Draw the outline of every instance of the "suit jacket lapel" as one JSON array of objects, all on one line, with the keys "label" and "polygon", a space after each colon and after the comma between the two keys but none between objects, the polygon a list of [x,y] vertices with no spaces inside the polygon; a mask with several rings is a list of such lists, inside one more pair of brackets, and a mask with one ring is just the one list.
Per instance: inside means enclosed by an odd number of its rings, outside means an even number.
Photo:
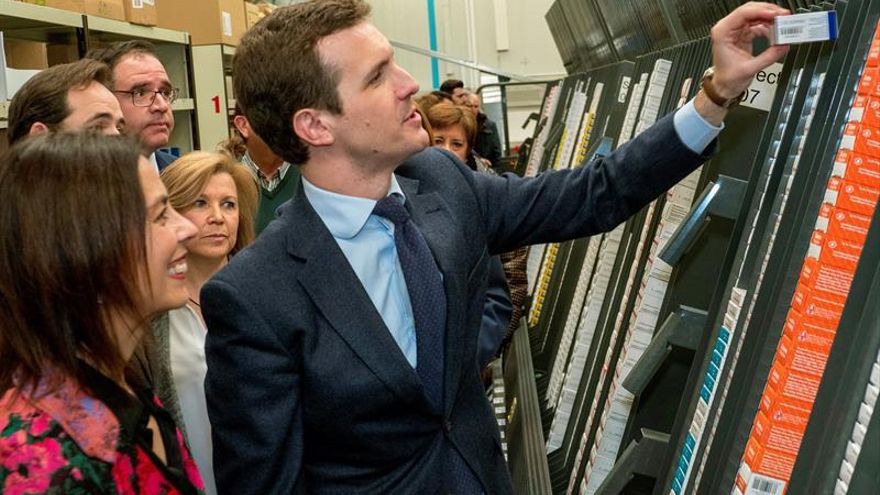
[{"label": "suit jacket lapel", "polygon": [[371,371],[405,402],[426,410],[430,407],[416,372],[408,363],[335,240],[309,203],[301,187],[293,199],[288,214],[296,216],[290,220],[288,239],[288,250],[290,254],[305,261],[298,280],[324,317]]},{"label": "suit jacket lapel", "polygon": [[435,192],[420,192],[419,181],[397,175],[398,182],[406,197],[406,206],[412,217],[426,241],[444,277],[444,286],[447,298],[444,372],[445,409],[448,413],[454,404],[455,394],[461,373],[465,347],[463,343],[469,330],[465,328],[464,317],[465,309],[460,303],[466,299],[466,267],[461,266],[462,255],[458,252],[464,244],[458,236],[453,220],[441,196]]}]

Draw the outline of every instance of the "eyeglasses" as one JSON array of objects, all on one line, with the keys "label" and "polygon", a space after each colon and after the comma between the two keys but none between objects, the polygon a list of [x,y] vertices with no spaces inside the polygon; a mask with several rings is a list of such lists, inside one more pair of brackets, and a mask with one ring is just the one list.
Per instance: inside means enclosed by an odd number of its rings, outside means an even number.
[{"label": "eyeglasses", "polygon": [[176,88],[167,88],[158,91],[143,89],[137,89],[129,91],[119,90],[114,90],[114,93],[126,94],[130,95],[133,105],[140,107],[149,107],[154,103],[157,95],[161,95],[169,105],[176,101],[180,91]]}]

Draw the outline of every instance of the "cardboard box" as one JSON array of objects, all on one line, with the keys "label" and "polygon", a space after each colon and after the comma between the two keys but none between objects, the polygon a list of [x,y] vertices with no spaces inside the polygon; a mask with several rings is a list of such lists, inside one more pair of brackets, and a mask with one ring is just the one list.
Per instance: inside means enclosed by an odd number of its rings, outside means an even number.
[{"label": "cardboard box", "polygon": [[4,48],[7,67],[19,69],[24,69],[41,70],[49,67],[47,45],[46,43],[21,40],[7,39],[4,44]]},{"label": "cardboard box", "polygon": [[876,207],[878,200],[880,200],[880,188],[876,188],[862,184],[847,181],[837,176],[830,177],[827,187],[824,202],[832,204],[836,207],[867,216],[872,216]]},{"label": "cardboard box", "polygon": [[868,125],[855,122],[850,122],[845,125],[843,139],[842,137],[840,148],[850,150],[877,158],[880,158],[880,129]]},{"label": "cardboard box", "polygon": [[880,39],[875,37],[872,41],[870,47],[866,64],[867,67],[878,67],[880,64]]},{"label": "cardboard box", "polygon": [[[786,453],[761,445],[759,441],[755,438],[750,438],[746,447],[744,459],[754,473],[772,477],[783,482],[783,484],[787,483],[793,469],[796,456]],[[745,480],[750,483],[751,480]]]},{"label": "cardboard box", "polygon": [[831,236],[819,230],[815,230],[812,237],[808,251],[808,257],[813,259],[824,265],[835,267],[849,272],[854,274],[863,248],[863,244]]},{"label": "cardboard box", "polygon": [[822,378],[824,371],[830,352],[830,347],[822,346],[812,346],[804,342],[793,340],[787,336],[783,335],[779,342],[776,358],[782,365],[792,372],[809,375]]},{"label": "cardboard box", "polygon": [[783,402],[807,410],[811,410],[817,394],[821,378],[815,376],[800,373],[786,369],[780,361],[774,361],[764,392],[765,395],[777,394],[770,401],[775,402]]},{"label": "cardboard box", "polygon": [[812,290],[802,282],[799,282],[795,290],[792,300],[791,307],[807,317],[816,321],[821,325],[830,325],[836,328],[840,321],[845,303],[846,297],[826,292]]},{"label": "cardboard box", "polygon": [[754,422],[754,435],[761,445],[788,453],[797,454],[809,419],[810,412],[791,406],[786,405],[782,403],[778,403],[775,410],[769,414],[759,411]]},{"label": "cardboard box", "polygon": [[875,127],[880,127],[880,97],[865,95],[857,95],[854,101],[850,114],[850,121],[861,123]]},{"label": "cardboard box", "polygon": [[74,62],[80,59],[79,48],[75,45],[50,44],[47,47],[48,65],[52,66],[60,64]]},{"label": "cardboard box", "polygon": [[860,95],[880,95],[880,67],[869,67],[871,66],[865,68],[857,89],[857,93]]},{"label": "cardboard box", "polygon": [[836,333],[836,327],[831,326],[805,317],[799,312],[790,308],[784,327],[783,334],[791,339],[804,342],[810,345],[822,347],[830,348],[833,343]]},{"label": "cardboard box", "polygon": [[854,271],[847,270],[824,264],[819,262],[813,258],[807,258],[802,268],[800,275],[799,282],[814,292],[821,292],[831,298],[844,302],[848,294],[854,275]]},{"label": "cardboard box", "polygon": [[207,45],[216,44],[237,45],[246,29],[246,17],[244,4],[243,0],[194,0],[180,1],[171,0],[156,3],[159,27],[189,32],[192,45]]},{"label": "cardboard box", "polygon": [[123,0],[85,0],[85,13],[90,15],[122,21],[125,21],[125,12]]},{"label": "cardboard box", "polygon": [[849,211],[845,209],[838,208],[828,203],[824,203],[820,208],[815,228],[831,236],[859,243],[864,244],[870,225],[871,217]]},{"label": "cardboard box", "polygon": [[[4,49],[0,54],[0,101],[5,100],[10,100],[21,87],[25,83],[32,77],[38,73],[41,69],[22,69],[10,67],[6,59],[6,50]],[[4,39],[3,32],[0,30],[0,45],[6,46]]]},{"label": "cardboard box", "polygon": [[245,2],[244,6],[246,11],[246,25],[247,29],[249,29],[260,20],[264,17],[264,15],[259,6],[253,3]]},{"label": "cardboard box", "polygon": [[125,17],[128,22],[146,26],[153,26],[157,25],[158,19],[158,15],[156,5],[156,0],[124,0]]},{"label": "cardboard box", "polygon": [[25,3],[34,4],[54,8],[76,12],[81,13],[85,13],[86,11],[85,6],[86,0],[19,0]]},{"label": "cardboard box", "polygon": [[880,189],[880,159],[843,149],[838,151],[836,156],[832,175],[841,177],[848,181],[863,184],[871,187]]}]

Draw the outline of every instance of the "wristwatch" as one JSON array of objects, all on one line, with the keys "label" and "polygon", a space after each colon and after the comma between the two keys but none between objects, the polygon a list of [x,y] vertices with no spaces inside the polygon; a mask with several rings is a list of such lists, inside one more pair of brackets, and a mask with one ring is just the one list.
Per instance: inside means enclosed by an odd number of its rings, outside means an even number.
[{"label": "wristwatch", "polygon": [[725,98],[718,93],[712,83],[714,75],[714,67],[709,67],[704,73],[701,82],[701,88],[703,92],[708,98],[712,102],[721,107],[727,109],[737,105],[741,99],[741,95],[728,99]]}]

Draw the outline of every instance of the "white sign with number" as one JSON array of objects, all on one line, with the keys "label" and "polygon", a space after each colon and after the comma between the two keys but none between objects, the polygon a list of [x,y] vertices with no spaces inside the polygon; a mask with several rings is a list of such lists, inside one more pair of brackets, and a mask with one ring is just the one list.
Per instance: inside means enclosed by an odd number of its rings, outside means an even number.
[{"label": "white sign with number", "polygon": [[783,65],[780,63],[775,63],[770,66],[758,72],[749,88],[744,92],[740,105],[764,111],[768,111],[772,105]]}]

